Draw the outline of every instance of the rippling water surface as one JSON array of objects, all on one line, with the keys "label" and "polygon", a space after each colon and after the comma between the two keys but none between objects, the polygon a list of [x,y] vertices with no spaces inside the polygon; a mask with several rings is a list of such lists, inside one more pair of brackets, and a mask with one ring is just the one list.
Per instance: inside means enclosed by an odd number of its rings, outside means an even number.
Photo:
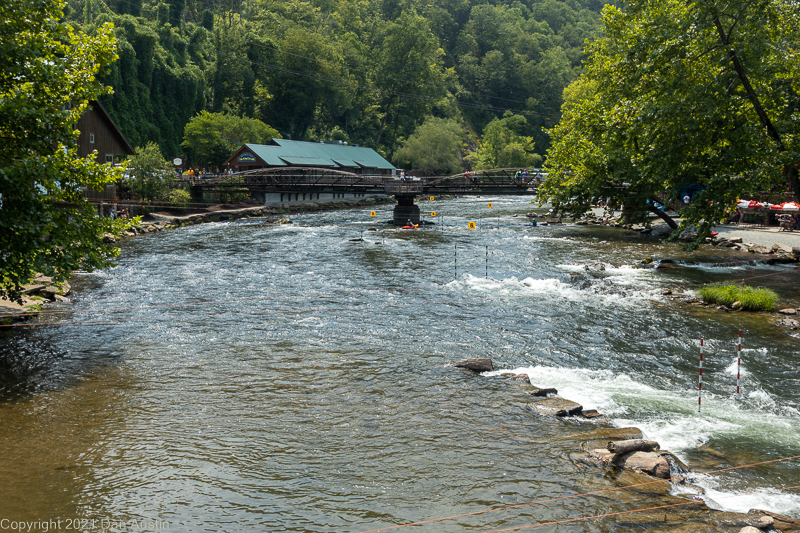
[{"label": "rippling water surface", "polygon": [[[527,200],[512,198],[450,199],[421,207],[444,216],[444,227],[411,232],[377,225],[366,210],[296,216],[292,225],[264,226],[261,219],[199,225],[125,241],[117,268],[76,277],[72,302],[1,338],[0,373],[0,517],[13,520],[94,519],[122,531],[122,520],[166,520],[174,531],[362,531],[618,487],[628,479],[571,460],[587,433],[600,426],[636,426],[699,472],[800,455],[798,343],[758,315],[727,313],[670,303],[659,290],[690,291],[696,284],[716,280],[753,278],[749,283],[776,288],[786,305],[800,306],[795,268],[686,264],[736,260],[727,250],[708,249],[689,256],[676,246],[600,228],[566,226],[524,227]],[[648,507],[678,500],[646,492],[617,491],[447,520],[413,528],[426,531],[485,531]],[[800,484],[800,468],[796,459],[694,478],[719,508],[741,511],[761,507],[800,518],[799,492],[774,489]],[[531,411],[525,387],[503,380],[503,372],[527,373],[536,386],[558,388],[560,395],[609,416],[599,421],[542,418]],[[447,366],[455,360],[490,356],[499,372],[479,377]],[[629,267],[647,255],[681,260],[684,268],[659,271]],[[562,526],[571,531],[626,530],[614,517]],[[697,414],[697,369],[700,336],[706,338],[703,413]],[[741,398],[735,399],[737,329],[744,330]],[[479,230],[467,230],[468,220],[479,221]],[[389,219],[390,207],[375,218]]]}]

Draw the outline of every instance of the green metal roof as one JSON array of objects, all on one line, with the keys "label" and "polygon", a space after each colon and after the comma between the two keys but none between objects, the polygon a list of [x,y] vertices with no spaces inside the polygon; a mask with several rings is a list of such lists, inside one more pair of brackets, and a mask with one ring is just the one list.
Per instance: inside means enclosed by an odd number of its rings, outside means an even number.
[{"label": "green metal roof", "polygon": [[337,166],[330,160],[321,158],[311,157],[283,156],[279,157],[287,163],[294,166],[328,166],[332,167]]},{"label": "green metal roof", "polygon": [[336,158],[337,159],[333,159],[333,161],[342,167],[357,168],[360,166],[359,165],[353,161],[348,159]]},{"label": "green metal roof", "polygon": [[339,167],[358,166],[369,168],[386,169],[396,168],[371,148],[334,144],[316,143],[283,139],[273,139],[270,145],[246,144],[246,148],[270,166],[287,166],[287,162],[291,165],[298,165]]}]

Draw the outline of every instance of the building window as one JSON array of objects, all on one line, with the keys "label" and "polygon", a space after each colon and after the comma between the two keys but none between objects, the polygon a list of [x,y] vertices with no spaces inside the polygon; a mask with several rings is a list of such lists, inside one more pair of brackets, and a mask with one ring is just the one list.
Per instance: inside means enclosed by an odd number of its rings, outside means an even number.
[{"label": "building window", "polygon": [[105,157],[105,162],[108,164],[112,164],[112,166],[114,162],[114,158],[113,154],[106,154]]},{"label": "building window", "polygon": [[89,140],[90,144],[94,144],[95,142],[95,138],[94,134],[90,133],[89,136]]}]

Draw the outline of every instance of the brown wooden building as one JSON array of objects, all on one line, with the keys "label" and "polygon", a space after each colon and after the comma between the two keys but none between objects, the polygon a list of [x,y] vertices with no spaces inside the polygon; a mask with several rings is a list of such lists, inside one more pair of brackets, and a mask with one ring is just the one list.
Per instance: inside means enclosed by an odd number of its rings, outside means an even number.
[{"label": "brown wooden building", "polygon": [[92,100],[84,113],[78,121],[77,128],[80,132],[78,140],[78,157],[84,157],[97,150],[96,163],[117,163],[120,157],[134,155],[135,152],[108,114],[99,102]]}]

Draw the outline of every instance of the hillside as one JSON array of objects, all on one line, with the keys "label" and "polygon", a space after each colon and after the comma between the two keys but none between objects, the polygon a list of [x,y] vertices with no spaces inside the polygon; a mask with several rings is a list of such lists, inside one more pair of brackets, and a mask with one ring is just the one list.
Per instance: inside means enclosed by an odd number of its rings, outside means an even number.
[{"label": "hillside", "polygon": [[248,0],[233,0],[229,5],[208,0],[171,0],[167,3],[139,0],[68,0],[67,18],[90,34],[101,22],[115,23],[119,59],[103,79],[116,91],[101,101],[135,147],[155,140],[166,157],[180,156],[184,124],[200,111],[223,112],[259,119],[277,129],[284,137],[301,140],[336,139],[373,147],[389,158],[428,116],[453,118],[465,124],[474,140],[488,123],[509,110],[527,119],[520,133],[534,138],[536,152],[545,153],[549,140],[541,130],[558,122],[563,88],[578,76],[582,67],[584,41],[598,33],[602,0],[535,1],[421,0]]}]

